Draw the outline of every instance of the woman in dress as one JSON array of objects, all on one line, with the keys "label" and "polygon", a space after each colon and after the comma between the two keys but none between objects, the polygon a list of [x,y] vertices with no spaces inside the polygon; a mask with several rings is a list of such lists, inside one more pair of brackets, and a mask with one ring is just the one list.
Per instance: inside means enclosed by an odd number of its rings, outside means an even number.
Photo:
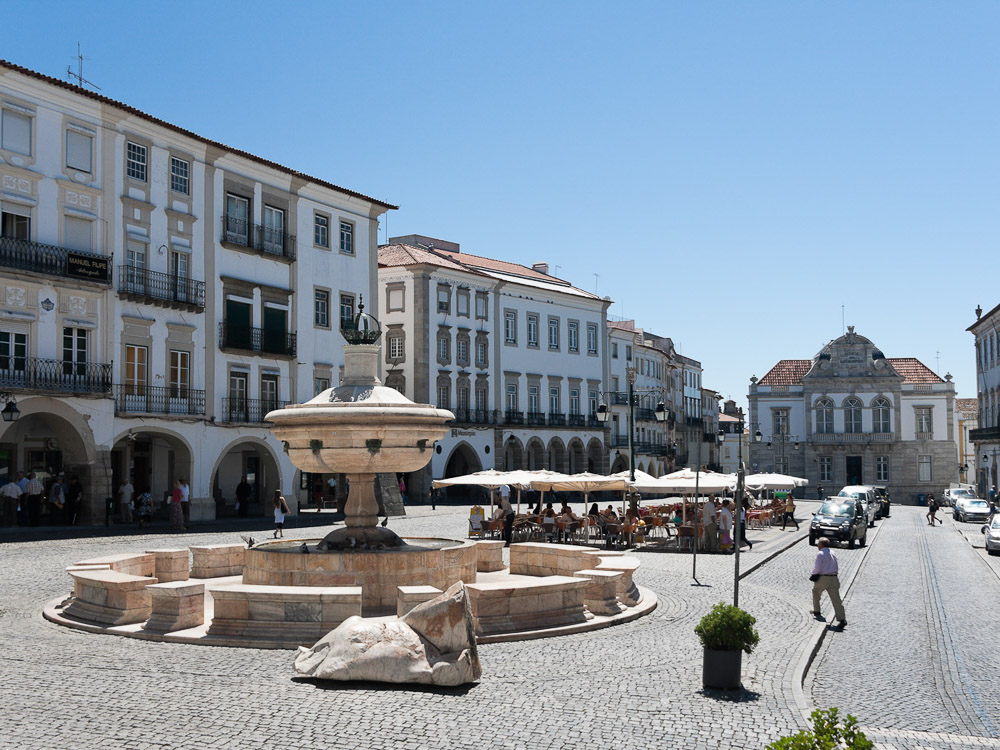
[{"label": "woman in dress", "polygon": [[290,512],[285,499],[276,488],[273,498],[275,529],[274,534],[274,538],[283,537],[283,527],[285,515]]},{"label": "woman in dress", "polygon": [[184,528],[183,520],[183,516],[181,504],[182,494],[179,481],[175,480],[170,500],[170,509],[169,516],[172,529],[180,530]]}]

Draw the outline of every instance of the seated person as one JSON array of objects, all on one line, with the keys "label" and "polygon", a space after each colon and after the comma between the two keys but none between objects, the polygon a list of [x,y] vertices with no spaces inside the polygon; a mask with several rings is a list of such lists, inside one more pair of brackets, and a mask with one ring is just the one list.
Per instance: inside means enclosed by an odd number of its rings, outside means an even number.
[{"label": "seated person", "polygon": [[609,504],[602,514],[606,520],[617,520],[617,516],[611,504]]},{"label": "seated person", "polygon": [[588,512],[588,515],[593,516],[598,516],[600,515],[598,503],[593,503]]},{"label": "seated person", "polygon": [[555,534],[556,522],[556,516],[553,508],[549,507],[545,512],[542,517],[541,523],[548,542],[552,542]]},{"label": "seated person", "polygon": [[504,520],[505,516],[504,510],[502,505],[497,505],[495,510],[491,517],[492,521]]},{"label": "seated person", "polygon": [[682,513],[680,509],[676,509],[671,520],[676,525],[681,525],[683,521]]}]

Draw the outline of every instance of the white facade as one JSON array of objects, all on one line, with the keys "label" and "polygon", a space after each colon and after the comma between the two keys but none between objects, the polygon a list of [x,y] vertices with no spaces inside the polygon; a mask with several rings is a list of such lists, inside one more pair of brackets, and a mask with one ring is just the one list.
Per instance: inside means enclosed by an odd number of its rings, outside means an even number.
[{"label": "white facade", "polygon": [[0,158],[2,233],[0,244],[0,389],[12,392],[22,417],[0,431],[5,471],[78,474],[85,485],[83,521],[104,519],[104,498],[123,476],[160,499],[180,477],[190,481],[194,517],[214,517],[218,501],[232,505],[234,487],[246,473],[255,489],[254,512],[269,513],[265,497],[278,488],[292,499],[301,498],[296,472],[263,422],[265,413],[286,402],[308,400],[320,384],[336,385],[342,360],[339,326],[341,299],[356,306],[360,294],[375,313],[377,218],[392,206],[239,152],[154,119],[123,104],[15,66],[0,65]]},{"label": "white facade", "polygon": [[967,329],[975,338],[977,393],[979,415],[978,428],[971,432],[970,439],[974,444],[978,463],[977,482],[981,493],[986,497],[989,489],[998,485],[998,464],[1000,453],[1000,304],[983,315],[981,308],[977,308],[977,321]]}]

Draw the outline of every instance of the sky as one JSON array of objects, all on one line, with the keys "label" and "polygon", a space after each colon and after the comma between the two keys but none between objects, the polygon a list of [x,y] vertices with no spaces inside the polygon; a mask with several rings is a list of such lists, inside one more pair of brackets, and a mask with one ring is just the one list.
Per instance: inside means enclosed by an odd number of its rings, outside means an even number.
[{"label": "sky", "polygon": [[0,0],[0,17],[17,15],[18,24],[0,23],[0,58],[64,79],[81,44],[85,76],[106,95],[205,136],[401,207],[389,213],[379,238],[416,233],[457,242],[465,252],[522,263],[548,262],[553,273],[614,302],[608,314],[672,339],[682,353],[703,363],[703,384],[745,405],[750,376],[763,376],[780,358],[809,359],[852,324],[890,357],[916,357],[940,374],[953,374],[958,397],[976,396],[973,324],[977,304],[987,311],[1000,302],[996,255],[1000,169],[1000,2],[710,2],[287,2],[100,2],[83,14],[76,3]]}]

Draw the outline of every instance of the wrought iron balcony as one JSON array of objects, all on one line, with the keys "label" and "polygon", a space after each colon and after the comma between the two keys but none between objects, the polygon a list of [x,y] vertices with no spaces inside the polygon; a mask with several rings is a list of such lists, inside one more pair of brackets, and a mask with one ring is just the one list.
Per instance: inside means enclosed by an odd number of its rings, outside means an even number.
[{"label": "wrought iron balcony", "polygon": [[23,239],[0,237],[0,267],[4,267],[50,275],[94,282],[103,285],[111,285],[111,258],[97,253],[78,251]]},{"label": "wrought iron balcony", "polygon": [[687,426],[697,426],[699,427],[703,425],[703,418],[699,417],[687,416],[685,420]]},{"label": "wrought iron balcony", "polygon": [[504,413],[504,420],[506,424],[524,424],[524,413],[516,410],[506,410]]},{"label": "wrought iron balcony", "polygon": [[545,415],[543,412],[533,411],[529,411],[526,416],[526,424],[533,426],[544,426],[546,423]]},{"label": "wrought iron balcony", "polygon": [[295,261],[296,236],[261,225],[251,224],[247,219],[225,214],[221,217],[223,229],[220,242],[224,245],[254,250],[265,255],[289,261]]},{"label": "wrought iron balcony", "polygon": [[606,426],[597,418],[596,414],[593,413],[587,416],[587,427],[597,429],[602,429]]},{"label": "wrought iron balcony", "polygon": [[491,425],[497,423],[497,412],[493,410],[477,409],[459,408],[452,411],[455,415],[455,422],[464,424]]},{"label": "wrought iron balcony", "polygon": [[[814,433],[811,437],[812,443],[825,444],[868,443],[890,443],[895,441],[896,437],[894,433]],[[773,444],[778,447],[778,441]]]},{"label": "wrought iron balcony", "polygon": [[629,445],[629,439],[627,434],[612,434],[610,442],[610,447],[615,448],[627,448]]},{"label": "wrought iron balcony", "polygon": [[986,427],[970,430],[969,437],[970,441],[975,442],[983,442],[1000,440],[1000,426],[994,426],[992,427]]},{"label": "wrought iron balcony", "polygon": [[567,426],[582,427],[586,426],[587,419],[584,415],[580,414],[568,414],[566,421]]},{"label": "wrought iron balcony", "polygon": [[157,272],[125,265],[118,267],[118,292],[121,296],[139,301],[149,301],[171,307],[177,307],[196,310],[203,310],[205,305],[205,282],[193,280],[175,275]]},{"label": "wrought iron balcony", "polygon": [[115,408],[117,413],[145,413],[188,416],[205,414],[205,391],[178,386],[159,387],[140,384],[115,385]]},{"label": "wrought iron balcony", "polygon": [[269,412],[286,407],[290,402],[271,399],[261,399],[233,398],[222,398],[222,413],[220,417],[221,421],[233,423],[243,423],[258,424],[266,422],[265,417]]},{"label": "wrought iron balcony", "polygon": [[612,392],[609,396],[609,403],[612,405],[628,405],[628,397],[626,392]]},{"label": "wrought iron balcony", "polygon": [[549,413],[548,418],[548,424],[551,426],[566,426],[566,415],[562,413]]},{"label": "wrought iron balcony", "polygon": [[283,356],[296,356],[296,334],[258,328],[231,325],[224,320],[220,325],[219,332],[220,347]]},{"label": "wrought iron balcony", "polygon": [[11,356],[0,356],[0,389],[53,392],[67,394],[99,394],[110,393],[112,389],[112,364],[65,362],[61,360],[56,360]]}]

